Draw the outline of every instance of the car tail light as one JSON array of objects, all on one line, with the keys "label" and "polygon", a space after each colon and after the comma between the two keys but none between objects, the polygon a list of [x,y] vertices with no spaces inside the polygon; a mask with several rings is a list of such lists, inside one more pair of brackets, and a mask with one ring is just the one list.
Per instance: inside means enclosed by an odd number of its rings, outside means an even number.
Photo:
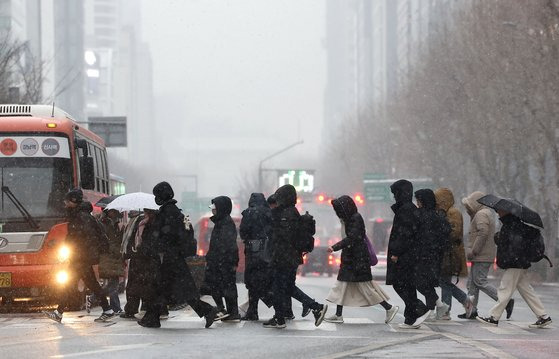
[{"label": "car tail light", "polygon": [[328,263],[329,265],[333,265],[334,263],[334,259],[333,255],[329,255],[328,259]]},{"label": "car tail light", "polygon": [[199,249],[198,251],[198,255],[200,256],[204,256],[204,250],[203,249]]},{"label": "car tail light", "polygon": [[337,258],[336,259],[335,261],[337,265],[340,265],[341,263],[341,259]]}]

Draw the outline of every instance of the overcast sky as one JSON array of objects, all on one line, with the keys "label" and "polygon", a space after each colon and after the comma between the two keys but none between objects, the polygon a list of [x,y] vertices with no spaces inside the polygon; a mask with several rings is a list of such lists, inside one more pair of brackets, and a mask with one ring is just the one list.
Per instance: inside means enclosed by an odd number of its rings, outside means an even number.
[{"label": "overcast sky", "polygon": [[190,153],[188,165],[202,176],[211,176],[212,184],[202,185],[202,192],[234,191],[230,178],[215,178],[218,172],[208,170],[207,166],[227,169],[227,173],[236,178],[245,169],[256,168],[259,159],[301,138],[306,143],[267,166],[304,166],[295,160],[316,159],[323,114],[323,97],[325,82],[325,51],[323,47],[325,28],[324,5],[323,1],[214,0],[163,1],[143,0],[143,37],[150,45],[154,66],[154,88],[156,100],[157,121],[167,125],[161,135],[181,139],[175,146],[167,146],[166,157],[173,163],[185,161],[184,153],[178,153],[177,146]]}]

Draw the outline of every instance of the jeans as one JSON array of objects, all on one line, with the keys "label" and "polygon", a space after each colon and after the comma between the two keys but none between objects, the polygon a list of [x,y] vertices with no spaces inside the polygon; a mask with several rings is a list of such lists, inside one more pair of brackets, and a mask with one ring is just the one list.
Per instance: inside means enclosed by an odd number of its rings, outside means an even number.
[{"label": "jeans", "polygon": [[[81,278],[87,287],[96,295],[100,298],[100,303],[102,307],[103,311],[108,311],[110,307],[104,291],[99,284],[91,265],[79,263],[72,263],[68,266],[70,271],[76,280],[76,282]],[[63,313],[68,304],[71,300],[70,296],[72,295],[73,291],[72,286],[68,286],[67,290],[63,294],[60,300],[57,310],[59,313]]]},{"label": "jeans", "polygon": [[452,281],[452,276],[441,276],[440,281],[442,302],[446,303],[449,307],[449,312],[452,305],[452,297],[456,298],[462,305],[465,305],[467,298],[467,294],[455,285]]},{"label": "jeans", "polygon": [[[108,278],[105,290],[108,294],[109,298],[110,307],[113,311],[118,312],[122,311],[118,292],[119,286],[119,277],[113,278]],[[97,297],[94,292],[89,299],[93,302],[97,299]]]},{"label": "jeans", "polygon": [[473,297],[473,303],[474,307],[477,307],[479,296],[479,291],[482,291],[491,298],[496,301],[498,300],[497,289],[489,283],[487,279],[487,275],[492,263],[488,262],[472,262],[467,284],[468,290],[468,295]]}]

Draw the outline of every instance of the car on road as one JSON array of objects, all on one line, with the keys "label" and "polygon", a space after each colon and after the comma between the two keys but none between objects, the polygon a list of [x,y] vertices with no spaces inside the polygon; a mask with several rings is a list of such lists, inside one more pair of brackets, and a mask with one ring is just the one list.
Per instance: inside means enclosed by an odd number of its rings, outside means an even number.
[{"label": "car on road", "polygon": [[328,247],[315,247],[313,251],[306,254],[303,258],[304,263],[300,267],[300,272],[301,276],[305,276],[309,273],[318,273],[319,275],[326,274],[330,277],[338,271],[339,264],[339,260],[336,254],[327,252]]}]

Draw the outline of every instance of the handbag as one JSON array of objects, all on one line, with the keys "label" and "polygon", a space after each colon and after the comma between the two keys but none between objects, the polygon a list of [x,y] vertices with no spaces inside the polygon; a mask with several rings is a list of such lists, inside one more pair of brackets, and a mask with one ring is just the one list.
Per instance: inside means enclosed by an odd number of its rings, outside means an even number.
[{"label": "handbag", "polygon": [[365,244],[366,244],[370,259],[370,266],[374,266],[377,265],[378,261],[378,259],[375,252],[371,242],[366,234],[365,234],[364,238]]}]

